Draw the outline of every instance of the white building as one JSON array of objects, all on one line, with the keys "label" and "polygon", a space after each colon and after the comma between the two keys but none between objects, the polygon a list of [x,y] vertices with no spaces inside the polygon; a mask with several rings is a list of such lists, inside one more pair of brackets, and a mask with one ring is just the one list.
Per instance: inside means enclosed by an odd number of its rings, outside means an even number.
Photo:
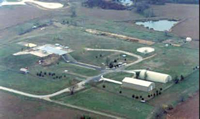
[{"label": "white building", "polygon": [[156,82],[165,83],[166,83],[172,80],[172,77],[170,75],[156,72],[145,70],[141,70],[138,78],[140,79],[152,81]]},{"label": "white building", "polygon": [[133,78],[125,77],[122,81],[122,87],[125,88],[133,89],[147,92],[152,91],[155,87],[155,83],[147,81],[137,79]]},{"label": "white building", "polygon": [[22,68],[21,67],[20,72],[25,74],[29,73],[28,69],[24,68]]}]

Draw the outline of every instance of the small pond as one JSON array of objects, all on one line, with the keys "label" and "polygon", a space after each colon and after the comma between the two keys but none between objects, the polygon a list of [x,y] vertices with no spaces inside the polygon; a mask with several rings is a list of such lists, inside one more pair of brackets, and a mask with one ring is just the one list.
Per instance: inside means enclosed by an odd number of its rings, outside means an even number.
[{"label": "small pond", "polygon": [[178,21],[163,20],[160,20],[156,21],[149,21],[141,22],[137,22],[134,24],[141,25],[142,25],[147,28],[151,29],[151,28],[157,31],[169,31],[174,25],[178,23]]}]

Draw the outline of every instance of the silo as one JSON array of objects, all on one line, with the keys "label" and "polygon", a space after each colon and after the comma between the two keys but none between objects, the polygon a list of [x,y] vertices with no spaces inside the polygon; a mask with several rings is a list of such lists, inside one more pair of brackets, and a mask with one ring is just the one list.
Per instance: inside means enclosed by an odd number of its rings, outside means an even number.
[{"label": "silo", "polygon": [[155,82],[166,83],[172,80],[172,77],[170,75],[156,72],[145,70],[141,70],[140,73],[139,78],[145,80],[154,81]]}]

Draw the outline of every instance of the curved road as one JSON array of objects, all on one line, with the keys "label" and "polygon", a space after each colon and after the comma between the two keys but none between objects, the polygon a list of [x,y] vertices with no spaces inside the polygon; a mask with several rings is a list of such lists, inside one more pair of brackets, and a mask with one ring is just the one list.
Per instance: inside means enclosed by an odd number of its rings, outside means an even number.
[{"label": "curved road", "polygon": [[143,57],[140,56],[136,54],[125,51],[120,50],[106,49],[95,49],[89,48],[85,48],[85,50],[90,51],[99,51],[112,52],[117,52],[122,53],[127,55],[132,56],[137,58],[137,61],[127,64],[126,67],[133,65],[140,62],[144,60]]}]

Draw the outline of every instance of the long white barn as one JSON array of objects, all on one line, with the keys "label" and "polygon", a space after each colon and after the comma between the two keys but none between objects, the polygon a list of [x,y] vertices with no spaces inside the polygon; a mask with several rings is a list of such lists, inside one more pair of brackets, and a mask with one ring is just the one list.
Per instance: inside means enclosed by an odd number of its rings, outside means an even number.
[{"label": "long white barn", "polygon": [[125,77],[122,81],[122,87],[125,88],[133,89],[147,92],[152,91],[155,87],[155,83],[147,81],[137,79],[133,78]]}]

